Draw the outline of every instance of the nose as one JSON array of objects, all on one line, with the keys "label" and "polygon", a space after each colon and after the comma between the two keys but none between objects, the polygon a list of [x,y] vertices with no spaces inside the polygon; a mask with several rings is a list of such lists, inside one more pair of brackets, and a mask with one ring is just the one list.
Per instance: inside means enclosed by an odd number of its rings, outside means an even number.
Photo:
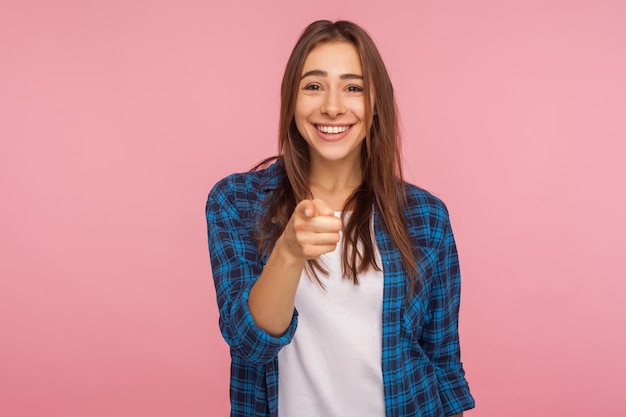
[{"label": "nose", "polygon": [[320,111],[325,115],[331,118],[335,118],[345,113],[345,108],[341,94],[341,91],[335,90],[331,90],[326,93],[323,101]]}]

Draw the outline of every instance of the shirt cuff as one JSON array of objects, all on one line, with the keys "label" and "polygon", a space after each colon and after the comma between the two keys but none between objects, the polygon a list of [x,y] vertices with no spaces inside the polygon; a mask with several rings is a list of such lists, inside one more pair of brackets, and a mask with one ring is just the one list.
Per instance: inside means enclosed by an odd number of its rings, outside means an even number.
[{"label": "shirt cuff", "polygon": [[443,370],[439,369],[438,372],[440,399],[443,405],[445,416],[451,416],[473,408],[475,407],[475,402],[470,392],[468,384],[465,378],[463,369],[460,366],[459,369]]},{"label": "shirt cuff", "polygon": [[248,305],[249,294],[251,286],[243,290],[238,308],[235,309],[232,322],[234,326],[231,330],[236,334],[236,338],[241,341],[239,353],[250,362],[257,365],[262,365],[267,363],[276,357],[281,348],[290,343],[295,333],[298,319],[298,313],[295,309],[290,323],[284,334],[280,336],[273,336],[257,326],[253,318]]}]

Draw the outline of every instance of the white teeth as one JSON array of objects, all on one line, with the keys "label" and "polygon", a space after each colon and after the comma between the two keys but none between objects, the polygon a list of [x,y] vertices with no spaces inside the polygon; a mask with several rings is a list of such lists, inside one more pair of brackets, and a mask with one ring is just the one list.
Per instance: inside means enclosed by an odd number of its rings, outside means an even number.
[{"label": "white teeth", "polygon": [[320,131],[324,133],[331,134],[335,134],[344,132],[349,129],[350,126],[324,126],[318,125],[317,128]]}]

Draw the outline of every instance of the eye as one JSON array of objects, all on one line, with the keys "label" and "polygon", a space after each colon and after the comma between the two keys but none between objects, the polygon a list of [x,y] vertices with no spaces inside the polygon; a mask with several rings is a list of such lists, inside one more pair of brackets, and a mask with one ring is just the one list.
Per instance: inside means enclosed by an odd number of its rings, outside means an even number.
[{"label": "eye", "polygon": [[364,88],[360,86],[356,85],[351,85],[346,88],[346,90],[349,92],[354,93],[363,92],[364,90]]},{"label": "eye", "polygon": [[321,90],[321,86],[317,84],[308,84],[303,87],[304,90],[313,91],[319,91]]}]

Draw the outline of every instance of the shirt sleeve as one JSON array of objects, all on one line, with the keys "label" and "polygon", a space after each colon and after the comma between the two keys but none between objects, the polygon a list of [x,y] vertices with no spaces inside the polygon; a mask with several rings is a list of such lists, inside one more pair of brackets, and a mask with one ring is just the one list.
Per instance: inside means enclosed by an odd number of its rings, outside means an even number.
[{"label": "shirt sleeve", "polygon": [[458,329],[458,322],[461,284],[459,262],[456,246],[447,211],[444,206],[440,219],[442,225],[438,247],[436,264],[433,273],[433,286],[429,302],[429,308],[432,315],[424,330],[424,349],[435,369],[438,378],[440,398],[444,408],[445,416],[451,416],[474,407],[474,400],[470,393],[460,358],[460,347]]},{"label": "shirt sleeve", "polygon": [[241,210],[237,206],[236,194],[243,192],[244,184],[237,184],[229,177],[216,184],[209,194],[206,206],[206,212],[209,252],[219,311],[219,322],[221,333],[231,349],[231,354],[236,354],[253,364],[263,365],[275,358],[281,348],[291,341],[297,325],[297,314],[295,310],[289,327],[281,337],[275,337],[256,326],[248,306],[249,291],[262,272],[263,266],[259,261],[255,240],[249,222],[244,221]]}]

